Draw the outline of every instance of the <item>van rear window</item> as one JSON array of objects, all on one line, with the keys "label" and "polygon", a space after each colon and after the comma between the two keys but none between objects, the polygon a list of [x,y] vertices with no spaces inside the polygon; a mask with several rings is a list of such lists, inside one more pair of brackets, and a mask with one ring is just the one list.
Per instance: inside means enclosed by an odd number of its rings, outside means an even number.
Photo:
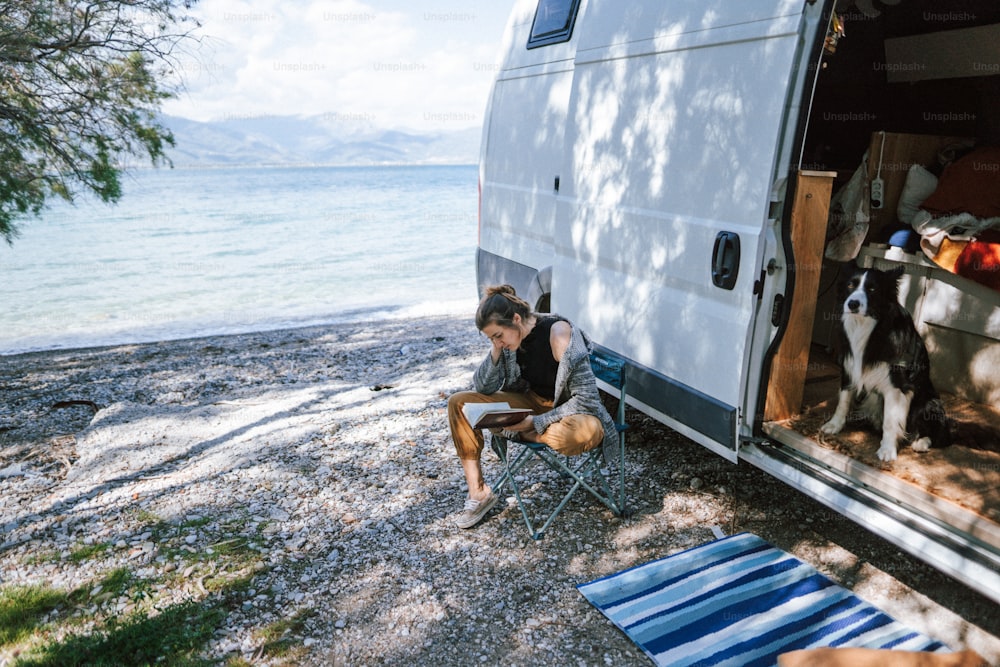
[{"label": "van rear window", "polygon": [[571,37],[580,0],[539,0],[527,46],[528,49],[568,41]]}]

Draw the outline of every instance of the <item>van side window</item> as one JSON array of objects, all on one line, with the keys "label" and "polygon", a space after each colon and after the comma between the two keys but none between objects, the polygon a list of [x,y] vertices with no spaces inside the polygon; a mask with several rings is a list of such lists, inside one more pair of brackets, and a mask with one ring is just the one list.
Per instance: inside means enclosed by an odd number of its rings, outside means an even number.
[{"label": "van side window", "polygon": [[539,0],[527,45],[528,49],[564,42],[571,38],[580,0]]}]

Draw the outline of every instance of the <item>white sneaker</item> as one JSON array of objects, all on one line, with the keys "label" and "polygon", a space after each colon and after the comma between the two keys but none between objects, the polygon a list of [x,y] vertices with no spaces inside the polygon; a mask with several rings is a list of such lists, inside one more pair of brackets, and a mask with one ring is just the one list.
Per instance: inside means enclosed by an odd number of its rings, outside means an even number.
[{"label": "white sneaker", "polygon": [[491,491],[489,496],[485,499],[480,501],[471,498],[467,498],[462,512],[455,517],[455,522],[457,526],[464,529],[472,527],[481,521],[489,510],[496,504],[498,497]]}]

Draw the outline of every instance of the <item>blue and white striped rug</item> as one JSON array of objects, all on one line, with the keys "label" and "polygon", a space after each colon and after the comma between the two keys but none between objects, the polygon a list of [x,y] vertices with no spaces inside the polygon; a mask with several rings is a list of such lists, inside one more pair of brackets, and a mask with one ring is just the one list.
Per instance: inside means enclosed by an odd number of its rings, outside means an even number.
[{"label": "blue and white striped rug", "polygon": [[740,533],[579,586],[580,592],[660,665],[675,667],[700,665],[764,666],[775,665],[779,654],[798,649],[825,647],[860,647],[949,653],[948,647],[924,635],[914,632],[793,556],[748,533]]}]

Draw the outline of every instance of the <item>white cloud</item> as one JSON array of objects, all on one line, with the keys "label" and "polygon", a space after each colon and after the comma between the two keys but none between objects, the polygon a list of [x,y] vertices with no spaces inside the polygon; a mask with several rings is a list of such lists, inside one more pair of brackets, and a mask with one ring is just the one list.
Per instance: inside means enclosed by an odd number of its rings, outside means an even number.
[{"label": "white cloud", "polygon": [[203,0],[195,7],[204,40],[199,49],[180,64],[186,91],[163,106],[166,113],[199,120],[272,115],[327,114],[380,126],[425,129],[474,127],[480,125],[499,53],[498,49],[512,1],[490,0],[487,9],[454,0],[425,0],[419,4],[402,0],[369,1],[351,0],[292,2],[285,0]]}]

